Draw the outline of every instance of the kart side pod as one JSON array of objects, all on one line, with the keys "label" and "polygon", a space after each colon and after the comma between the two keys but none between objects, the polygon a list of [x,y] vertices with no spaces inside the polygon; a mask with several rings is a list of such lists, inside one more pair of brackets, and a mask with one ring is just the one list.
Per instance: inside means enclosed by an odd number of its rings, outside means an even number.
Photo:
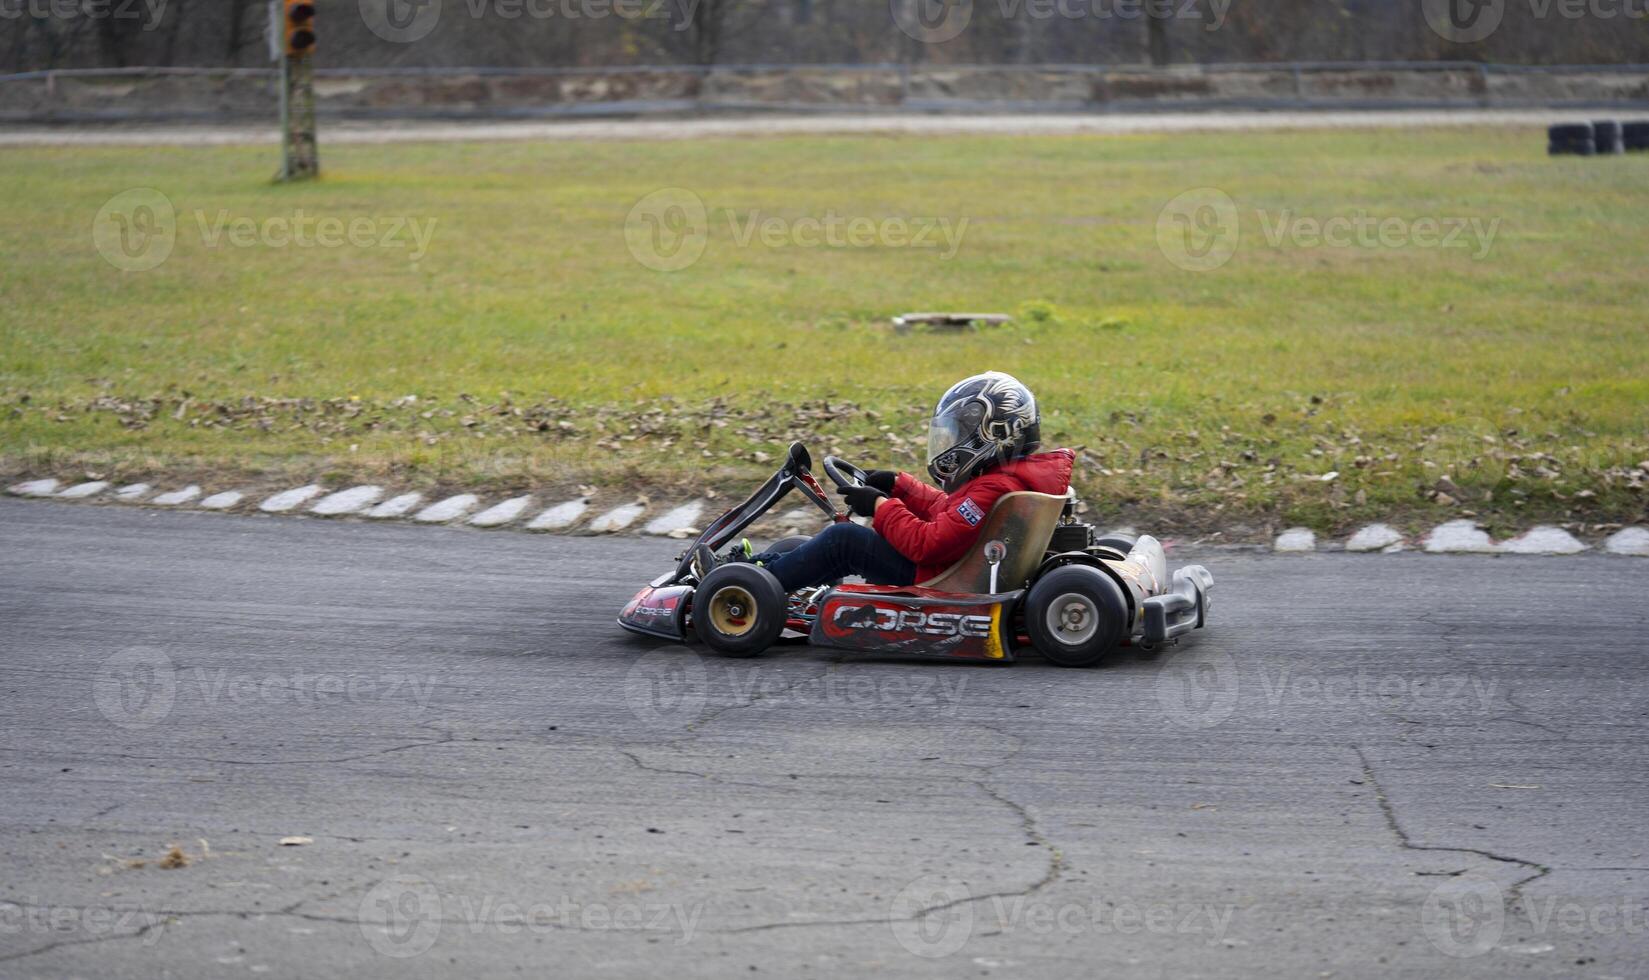
[{"label": "kart side pod", "polygon": [[917,586],[897,587],[866,585],[843,585],[832,589],[820,599],[809,642],[817,646],[900,655],[1005,662],[1012,660],[1013,613],[1021,596],[1021,591],[989,595],[972,595],[949,593]]}]

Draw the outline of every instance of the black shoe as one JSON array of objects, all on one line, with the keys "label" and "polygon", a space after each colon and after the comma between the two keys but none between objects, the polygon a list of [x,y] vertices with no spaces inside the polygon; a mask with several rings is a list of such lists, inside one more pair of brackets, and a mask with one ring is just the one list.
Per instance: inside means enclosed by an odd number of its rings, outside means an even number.
[{"label": "black shoe", "polygon": [[731,562],[750,562],[753,557],[753,548],[746,537],[730,547],[725,555],[717,556],[707,544],[700,543],[694,547],[690,567],[692,573],[697,580],[702,582],[706,576],[718,566]]},{"label": "black shoe", "polygon": [[710,572],[720,565],[721,561],[707,544],[700,543],[694,547],[689,567],[692,575],[698,582],[703,582]]}]

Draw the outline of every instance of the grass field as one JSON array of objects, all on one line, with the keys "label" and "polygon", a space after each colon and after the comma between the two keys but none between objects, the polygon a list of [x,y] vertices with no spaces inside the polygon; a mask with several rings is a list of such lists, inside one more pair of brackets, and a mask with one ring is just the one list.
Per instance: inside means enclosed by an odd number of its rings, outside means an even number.
[{"label": "grass field", "polygon": [[[1649,455],[1649,158],[1547,159],[1538,133],[1510,130],[1031,138],[809,138],[637,143],[354,146],[329,149],[322,183],[274,187],[269,148],[4,150],[9,178],[0,189],[0,467],[10,474],[211,477],[214,483],[370,479],[420,486],[656,488],[713,485],[734,494],[793,438],[870,463],[914,467],[928,408],[946,383],[988,367],[1015,372],[1039,393],[1053,441],[1085,447],[1079,485],[1104,515],[1196,526],[1306,524],[1328,531],[1364,518],[1476,516],[1492,525],[1642,519]],[[93,231],[124,220],[147,232],[152,212],[97,216],[114,194],[155,187],[176,212],[176,236],[166,261],[143,272],[104,259]],[[890,315],[929,308],[1017,313],[1013,325],[953,334],[891,331]],[[1215,187],[1234,204],[1240,241],[1209,207],[1158,220],[1163,207],[1186,190]],[[693,265],[668,273],[639,262],[630,246],[668,248],[684,234],[705,248]],[[627,217],[638,200],[665,187],[689,190],[707,208],[701,225],[690,209]],[[353,244],[291,243],[323,217],[355,222]],[[1215,241],[1236,247],[1224,265],[1194,272],[1168,258]],[[1339,216],[1365,222],[1324,242],[1312,224]],[[907,242],[927,227],[936,248]]]}]

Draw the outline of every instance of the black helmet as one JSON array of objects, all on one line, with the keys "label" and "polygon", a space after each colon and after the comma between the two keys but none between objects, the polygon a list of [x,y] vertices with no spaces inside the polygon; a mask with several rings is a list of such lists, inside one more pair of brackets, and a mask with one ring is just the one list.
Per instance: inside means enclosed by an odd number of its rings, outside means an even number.
[{"label": "black helmet", "polygon": [[945,491],[952,492],[983,470],[1037,450],[1040,439],[1040,415],[1031,390],[1007,373],[989,372],[964,379],[945,392],[935,409],[928,432],[928,472]]}]

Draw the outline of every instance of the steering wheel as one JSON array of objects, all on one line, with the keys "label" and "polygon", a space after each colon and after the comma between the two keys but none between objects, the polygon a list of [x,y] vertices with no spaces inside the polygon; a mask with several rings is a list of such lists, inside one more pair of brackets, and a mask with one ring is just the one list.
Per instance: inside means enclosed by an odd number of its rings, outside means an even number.
[{"label": "steering wheel", "polygon": [[847,489],[866,486],[866,472],[854,465],[838,457],[832,456],[826,456],[823,461],[823,468],[831,480],[841,489]]}]

